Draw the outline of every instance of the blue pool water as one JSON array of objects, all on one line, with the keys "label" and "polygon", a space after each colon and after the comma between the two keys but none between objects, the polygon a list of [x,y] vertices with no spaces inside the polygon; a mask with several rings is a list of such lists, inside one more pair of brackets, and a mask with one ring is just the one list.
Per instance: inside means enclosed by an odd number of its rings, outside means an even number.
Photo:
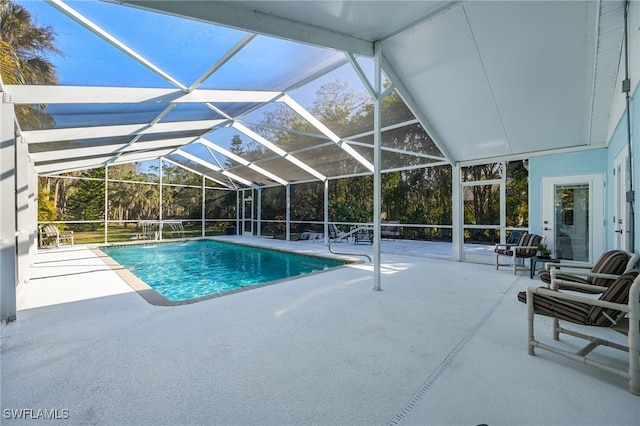
[{"label": "blue pool water", "polygon": [[126,246],[104,247],[100,249],[170,301],[183,301],[292,277],[343,265],[341,261],[295,254],[216,241],[201,240],[192,242]]}]

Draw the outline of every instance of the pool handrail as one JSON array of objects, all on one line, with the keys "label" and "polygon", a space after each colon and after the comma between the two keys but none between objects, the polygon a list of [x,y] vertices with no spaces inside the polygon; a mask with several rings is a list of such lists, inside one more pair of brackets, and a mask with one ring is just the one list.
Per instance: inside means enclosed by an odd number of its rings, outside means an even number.
[{"label": "pool handrail", "polygon": [[342,239],[349,237],[362,230],[368,230],[373,229],[372,227],[367,225],[368,226],[363,226],[353,229],[346,233],[342,234],[338,237],[331,240],[327,243],[328,250],[333,254],[353,256],[363,256],[367,258],[370,263],[372,260],[370,256],[366,254],[360,253],[346,253],[336,252],[332,250],[332,244]]}]

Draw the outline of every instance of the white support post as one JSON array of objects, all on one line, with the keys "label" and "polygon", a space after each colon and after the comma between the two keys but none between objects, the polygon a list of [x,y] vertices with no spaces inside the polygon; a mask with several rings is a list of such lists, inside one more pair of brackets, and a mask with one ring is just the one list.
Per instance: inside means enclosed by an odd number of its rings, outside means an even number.
[{"label": "white support post", "polygon": [[254,235],[256,224],[256,208],[255,204],[256,198],[256,191],[253,187],[250,191],[251,191],[250,207],[251,209],[250,213],[251,223],[251,236],[255,236]]},{"label": "white support post", "polygon": [[38,243],[38,189],[39,191],[38,182],[38,178],[34,162],[29,158],[29,209],[30,231],[30,245],[29,243],[30,251],[30,266],[34,264],[35,257],[37,253]]},{"label": "white support post", "polygon": [[261,217],[262,211],[261,213],[262,193],[262,188],[258,188],[257,191],[257,198],[258,196],[257,205],[257,228],[256,233],[257,237],[261,237]]},{"label": "white support post", "polygon": [[163,215],[163,165],[162,156],[159,159],[159,213],[158,234],[157,239],[162,240],[162,231],[163,225],[162,227]]},{"label": "white support post", "polygon": [[246,204],[245,200],[246,194],[246,190],[243,189],[241,192],[241,215],[240,213],[241,221],[241,230],[240,235],[244,235],[245,231],[246,221]]},{"label": "white support post", "polygon": [[202,175],[202,187],[201,192],[202,190],[201,197],[202,202],[201,217],[201,237],[205,237],[205,230],[206,224],[205,220],[206,206],[206,199],[205,201],[206,190],[205,185],[206,187],[205,177],[206,176]]},{"label": "white support post", "polygon": [[2,207],[0,211],[0,322],[7,323],[16,320],[16,287],[17,283],[16,270],[16,201],[15,192],[16,188],[15,181],[15,141],[14,118],[14,104],[4,102],[0,103],[0,199]]},{"label": "white support post", "polygon": [[250,234],[252,237],[254,233],[255,205],[255,189],[251,188],[250,191],[251,196],[250,199]]},{"label": "white support post", "polygon": [[247,203],[244,202],[245,194],[246,190],[244,189],[239,193],[241,194],[240,199],[240,235],[244,235],[244,227],[246,226],[245,222],[247,219],[246,213]]},{"label": "white support post", "polygon": [[328,184],[328,180],[324,180],[324,231],[323,229],[324,236],[324,242],[326,246],[329,241],[328,225],[329,219],[329,197]]},{"label": "white support post", "polygon": [[25,140],[21,137],[17,137],[15,146],[16,154],[16,168],[15,172],[16,186],[16,221],[17,231],[16,235],[17,241],[17,279],[18,285],[26,284],[29,280],[29,269],[30,261],[29,257],[30,247],[30,229],[29,170],[28,147]]},{"label": "white support post", "polygon": [[499,190],[500,196],[500,241],[503,245],[506,241],[506,184],[507,166],[507,162],[502,162],[502,168],[501,181]]},{"label": "white support post", "polygon": [[108,185],[108,165],[105,165],[104,191],[104,243],[107,244],[108,242]]},{"label": "white support post", "polygon": [[381,70],[381,48],[379,42],[374,43],[374,84],[375,88],[374,109],[374,166],[373,181],[374,185],[373,204],[373,246],[374,280],[373,290],[377,291],[381,291],[381,238],[381,171],[381,99],[382,93]]},{"label": "white support post", "polygon": [[461,169],[459,165],[452,165],[452,260],[457,261],[462,261],[464,258],[464,244],[463,221],[463,210],[461,185],[461,181],[460,177]]},{"label": "white support post", "polygon": [[286,229],[285,233],[286,237],[286,241],[290,241],[290,227],[291,195],[291,184],[287,184],[289,185],[286,185],[286,224],[285,222]]},{"label": "white support post", "polygon": [[241,192],[240,190],[236,190],[236,235],[242,235],[242,233],[240,229],[240,223],[241,208],[240,210],[241,204]]}]

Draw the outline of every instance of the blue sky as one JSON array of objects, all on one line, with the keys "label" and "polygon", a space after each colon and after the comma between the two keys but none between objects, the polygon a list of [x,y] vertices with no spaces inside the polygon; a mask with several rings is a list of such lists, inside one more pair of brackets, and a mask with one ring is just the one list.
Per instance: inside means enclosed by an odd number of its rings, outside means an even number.
[{"label": "blue sky", "polygon": [[[66,2],[73,8],[159,67],[187,87],[247,34],[237,30],[104,2],[83,0]],[[51,26],[56,34],[56,45],[65,55],[51,57],[58,71],[59,83],[63,85],[95,85],[141,87],[174,87],[169,83],[43,1],[16,1],[30,11],[38,24]],[[300,76],[301,70],[342,58],[341,53],[262,36],[258,36],[235,57],[200,87],[205,88],[226,89],[281,90]],[[357,90],[364,90],[364,86],[348,65],[338,74],[331,77],[349,81]],[[300,103],[308,104],[320,84],[316,83],[296,94]],[[367,66],[367,72],[371,73],[371,67]]]},{"label": "blue sky", "polygon": [[[247,34],[243,31],[99,1],[82,0],[65,2],[71,7],[147,59],[187,87]],[[56,45],[65,56],[54,55],[49,58],[56,66],[59,84],[68,85],[173,88],[172,84],[88,30],[50,5],[40,0],[15,0],[30,12],[37,24],[52,27],[56,36]],[[264,36],[257,36],[238,54],[199,87],[209,89],[282,90],[327,64],[344,59],[343,53]],[[351,66],[348,64],[291,93],[292,97],[306,108],[311,108],[318,87],[337,79],[349,82],[356,91],[366,92],[364,86]],[[362,60],[362,65],[370,77],[373,73],[372,60]],[[73,108],[68,108],[67,120],[73,123]],[[189,109],[198,110],[194,107],[182,108],[181,113],[186,118]],[[215,118],[198,115],[194,112],[192,119]],[[93,120],[100,120],[100,114],[93,114]],[[86,121],[88,126],[100,124]],[[119,120],[115,114],[112,119]]]}]

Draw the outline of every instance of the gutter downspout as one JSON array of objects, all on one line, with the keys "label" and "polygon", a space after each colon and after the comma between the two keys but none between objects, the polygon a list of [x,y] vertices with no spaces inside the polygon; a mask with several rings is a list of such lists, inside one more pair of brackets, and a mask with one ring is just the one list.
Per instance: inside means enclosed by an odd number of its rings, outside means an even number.
[{"label": "gutter downspout", "polygon": [[626,105],[627,131],[627,141],[629,168],[629,190],[626,194],[626,201],[629,205],[629,252],[635,252],[635,216],[634,207],[635,199],[634,190],[632,146],[631,127],[630,93],[631,87],[631,83],[629,77],[629,47],[628,34],[629,6],[630,2],[628,0],[625,2],[624,23],[624,41],[625,49],[624,53],[625,61],[625,78],[622,84],[622,90],[625,94]]}]

